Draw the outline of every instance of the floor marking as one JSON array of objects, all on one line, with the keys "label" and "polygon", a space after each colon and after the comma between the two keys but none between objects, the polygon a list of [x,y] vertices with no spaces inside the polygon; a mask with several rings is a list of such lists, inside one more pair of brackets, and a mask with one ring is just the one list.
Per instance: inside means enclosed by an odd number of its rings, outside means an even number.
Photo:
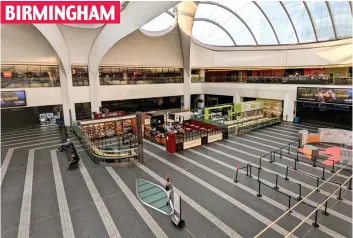
[{"label": "floor marking", "polygon": [[310,132],[311,130],[311,133],[316,133],[319,131],[316,129],[310,129],[303,127],[292,127],[288,125],[277,125],[279,126],[275,126],[275,128],[280,128],[288,130],[295,132],[299,132],[301,130],[308,130]]},{"label": "floor marking", "polygon": [[69,209],[68,205],[65,191],[62,179],[60,168],[58,162],[57,154],[56,150],[51,150],[51,157],[55,182],[57,196],[60,216],[63,234],[63,238],[74,238],[75,236],[72,223]]},{"label": "floor marking", "polygon": [[[301,165],[308,167],[313,168],[317,170],[321,171],[321,169],[317,167],[312,167],[312,165],[305,163],[301,163]],[[350,177],[342,174],[337,174],[335,175],[346,179]],[[257,132],[253,132],[253,134],[259,134],[261,135],[271,137],[269,136],[268,135]],[[286,160],[290,161],[293,161],[289,159],[284,156],[284,157],[281,158]],[[279,138],[271,136],[273,138],[279,139]],[[285,140],[289,142],[293,142],[294,141]],[[281,140],[283,140],[282,138]],[[272,140],[271,142],[273,142]]]},{"label": "floor marking", "polygon": [[[210,147],[202,146],[204,148],[208,149],[217,153],[225,156],[234,160],[236,160],[242,162],[246,164],[248,163],[248,161],[231,155]],[[335,216],[352,224],[352,218],[350,218],[344,215],[333,210],[328,209],[328,212]],[[289,195],[293,197],[298,197],[298,194],[294,193],[293,192],[282,187],[281,186],[281,190],[285,192]],[[309,199],[307,199],[306,202],[313,206],[315,206],[318,204],[317,203]],[[263,182],[269,185],[269,186],[273,187],[276,185],[266,180],[263,180]],[[272,172],[274,171],[267,169],[263,167],[263,171]],[[295,180],[291,178],[291,181],[297,181]],[[239,172],[243,172],[245,171],[240,170]],[[254,178],[257,176],[253,175]],[[320,208],[321,210],[323,209],[321,208]]]},{"label": "floor marking", "polygon": [[27,167],[25,179],[25,183],[24,187],[22,203],[21,208],[20,220],[18,230],[18,238],[29,238],[30,228],[31,205],[32,195],[33,172],[34,164],[34,155],[35,149],[30,149],[29,151]]},{"label": "floor marking", "polygon": [[[294,138],[292,139],[298,140],[298,136],[292,136],[285,134],[286,135],[282,134],[281,134],[274,132],[269,128],[267,128],[266,132],[269,133],[270,133],[282,136],[283,137]],[[276,131],[278,131],[277,129]]]},{"label": "floor marking", "polygon": [[[47,137],[46,139],[45,137],[44,139],[32,140],[26,142],[22,142],[10,144],[6,144],[2,142],[3,145],[7,147],[13,146],[16,145],[22,145],[27,143],[36,142],[44,141],[48,141]],[[62,137],[59,136],[54,136],[49,139],[58,139]]]},{"label": "floor marking", "polygon": [[136,210],[137,211],[153,233],[157,238],[165,238],[169,237],[166,234],[157,223],[135,196],[120,177],[118,175],[114,170],[112,167],[106,167],[106,169],[117,184],[121,189],[130,202]]},{"label": "floor marking", "polygon": [[121,238],[121,236],[114,222],[97,189],[83,162],[81,159],[79,162],[79,168],[81,172],[87,186],[94,202],[96,206],[102,220],[107,231],[109,236],[112,238]]},{"label": "floor marking", "polygon": [[[44,127],[28,129],[18,130],[11,130],[13,131],[10,131],[14,133],[9,133],[1,131],[1,134],[3,134],[7,136],[8,135],[16,135],[27,134],[23,132],[36,132],[35,131],[39,132],[43,132],[54,131],[51,129],[56,129],[60,128],[56,125],[51,125],[49,129],[49,127]],[[29,134],[31,133],[27,133]]]},{"label": "floor marking", "polygon": [[[272,223],[273,222],[262,215],[230,196],[217,188],[207,183],[206,182],[187,171],[183,169],[155,154],[145,149],[144,148],[144,153],[146,153],[165,164],[188,177],[206,188],[227,201],[245,212],[262,223],[266,225],[268,225]],[[284,235],[288,234],[288,231],[280,226],[276,224],[277,225],[270,227],[277,232],[282,235]],[[151,143],[153,142],[149,142],[147,143]]]},{"label": "floor marking", "polygon": [[[189,204],[189,206],[196,210],[198,212],[217,227],[218,228],[230,237],[235,238],[240,238],[242,237],[231,228],[207,210],[192,199],[184,193],[174,186],[173,187],[174,191],[175,191],[182,197],[183,201],[184,201]],[[135,164],[142,170],[150,176],[154,178],[156,180],[161,184],[165,184],[165,179],[164,179],[151,170],[145,166],[139,163]]]},{"label": "floor marking", "polygon": [[9,164],[13,154],[14,150],[14,148],[9,148],[7,152],[4,160],[1,167],[1,181],[0,188],[2,185],[2,183],[8,169]]},{"label": "floor marking", "polygon": [[11,139],[14,139],[15,140],[19,138],[29,138],[29,139],[34,137],[42,135],[49,136],[58,135],[57,131],[52,133],[42,133],[26,134],[21,134],[18,136],[3,136],[2,134],[1,138],[1,142],[5,142]]}]

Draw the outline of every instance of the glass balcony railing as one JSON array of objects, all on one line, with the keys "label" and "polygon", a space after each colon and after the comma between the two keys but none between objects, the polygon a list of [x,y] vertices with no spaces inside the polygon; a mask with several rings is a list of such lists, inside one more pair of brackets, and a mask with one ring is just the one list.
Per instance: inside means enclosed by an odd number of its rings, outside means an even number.
[{"label": "glass balcony railing", "polygon": [[166,77],[140,78],[129,78],[125,79],[120,77],[110,77],[108,78],[100,78],[100,84],[103,85],[118,85],[137,84],[156,84],[175,83],[183,83],[183,77]]},{"label": "glass balcony railing", "polygon": [[272,84],[309,84],[332,85],[352,85],[352,78],[346,77],[339,77],[333,78],[329,76],[328,77],[324,76],[275,76],[245,77],[241,78],[229,77],[208,77],[204,78],[200,77],[195,77],[195,75],[192,79],[192,83],[226,83],[249,83]]},{"label": "glass balcony railing", "polygon": [[4,88],[27,88],[34,87],[60,87],[60,80],[56,79],[57,80],[54,80],[50,78],[2,78],[1,81],[1,87]]}]

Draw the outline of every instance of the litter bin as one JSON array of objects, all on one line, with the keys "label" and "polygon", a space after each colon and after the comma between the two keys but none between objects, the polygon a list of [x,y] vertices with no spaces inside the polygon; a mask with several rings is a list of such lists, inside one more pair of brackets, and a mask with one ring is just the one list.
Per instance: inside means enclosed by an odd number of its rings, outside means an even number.
[{"label": "litter bin", "polygon": [[300,120],[300,118],[299,117],[295,117],[294,120],[294,124],[299,124]]}]

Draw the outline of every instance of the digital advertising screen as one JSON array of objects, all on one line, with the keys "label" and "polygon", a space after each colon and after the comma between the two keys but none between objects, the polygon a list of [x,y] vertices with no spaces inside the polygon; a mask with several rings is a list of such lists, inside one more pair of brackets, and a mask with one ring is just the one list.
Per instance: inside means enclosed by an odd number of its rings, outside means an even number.
[{"label": "digital advertising screen", "polygon": [[348,88],[327,88],[305,87],[298,87],[297,90],[297,100],[302,101],[308,101],[322,103],[348,104],[352,104],[352,89]]},{"label": "digital advertising screen", "polygon": [[2,91],[1,94],[1,108],[19,107],[26,106],[26,95],[25,91],[21,90],[23,91]]}]

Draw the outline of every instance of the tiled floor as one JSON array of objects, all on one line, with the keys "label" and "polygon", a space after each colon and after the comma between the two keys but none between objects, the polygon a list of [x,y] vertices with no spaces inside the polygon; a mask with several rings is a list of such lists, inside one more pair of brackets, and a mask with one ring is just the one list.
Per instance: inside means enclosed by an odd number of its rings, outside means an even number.
[{"label": "tiled floor", "polygon": [[[249,162],[256,161],[259,157],[296,139],[296,131],[305,128],[312,132],[317,131],[317,125],[284,123],[279,125],[255,131],[239,137],[232,136],[226,140],[188,150],[171,156],[160,146],[144,141],[145,162],[132,168],[104,168],[93,163],[81,146],[77,146],[82,160],[78,170],[67,171],[68,163],[67,155],[55,151],[60,142],[60,137],[57,129],[20,128],[2,132],[1,145],[2,149],[1,212],[1,237],[96,237],[211,237],[253,237],[287,210],[289,201],[287,197],[264,185],[260,186],[262,197],[257,197],[258,190],[257,171],[253,168],[253,178],[246,177],[246,170],[239,171],[237,184],[234,180],[237,165],[244,166]],[[175,189],[182,197],[182,214],[187,226],[181,230],[176,229],[169,218],[141,204],[135,196],[136,190],[136,179],[141,178],[158,184],[163,183],[166,176],[171,176]],[[312,224],[313,216],[296,231],[293,237],[352,237],[352,192],[345,187],[342,191],[343,201],[336,200],[336,195],[329,200],[328,207],[329,217],[318,213],[319,228],[313,228]],[[281,159],[277,157],[275,163],[269,163],[268,156],[262,160],[261,180],[268,185],[274,186],[275,180],[274,173],[279,174],[278,186],[280,191],[298,197],[298,183],[302,183],[302,193],[303,197],[316,188],[316,176],[322,176],[322,168],[299,162],[297,166],[299,171],[289,170],[287,182],[284,178],[287,166],[293,167],[293,160],[285,157]],[[283,237],[314,210],[309,205],[301,204],[260,237]],[[314,206],[320,203],[339,186],[327,182],[319,191],[314,193],[306,202]],[[345,170],[331,179],[340,184],[352,175]],[[324,173],[326,180],[332,175],[328,166]],[[298,202],[291,198],[291,207]],[[295,148],[289,150],[294,153]]]}]

